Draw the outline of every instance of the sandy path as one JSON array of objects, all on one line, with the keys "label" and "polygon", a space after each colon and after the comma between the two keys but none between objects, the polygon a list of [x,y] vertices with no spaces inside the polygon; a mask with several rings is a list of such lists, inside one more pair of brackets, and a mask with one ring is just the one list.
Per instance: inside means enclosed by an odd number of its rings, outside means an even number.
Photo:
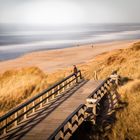
[{"label": "sandy path", "polygon": [[18,69],[24,67],[32,66],[36,66],[43,70],[43,71],[50,72],[55,71],[59,69],[64,69],[62,68],[70,67],[74,64],[79,64],[84,63],[93,58],[97,55],[104,52],[111,51],[115,49],[118,49],[128,47],[135,42],[136,42],[136,40],[134,41],[123,41],[106,43],[94,44],[93,48],[92,49],[91,45],[87,45],[78,47],[69,48],[56,50],[44,51],[35,52],[22,56],[22,57],[11,60],[0,62],[0,72],[3,72],[10,69]]}]

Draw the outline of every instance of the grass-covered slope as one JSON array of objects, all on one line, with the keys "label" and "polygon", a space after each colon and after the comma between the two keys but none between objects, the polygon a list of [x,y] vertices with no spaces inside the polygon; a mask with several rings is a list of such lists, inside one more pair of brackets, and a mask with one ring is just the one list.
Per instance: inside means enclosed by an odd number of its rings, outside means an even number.
[{"label": "grass-covered slope", "polygon": [[113,127],[110,134],[109,135],[109,139],[112,140],[140,140],[140,42],[138,42],[126,49],[122,49],[102,54],[96,57],[96,59],[86,64],[86,69],[84,64],[81,67],[85,73],[85,75],[89,78],[94,78],[94,71],[97,71],[97,76],[98,74],[99,79],[103,79],[108,75],[114,70],[118,69],[118,73],[123,77],[126,77],[123,79],[131,79],[123,85],[124,86],[119,87],[119,92],[121,96],[122,100],[128,102],[128,106],[121,111],[117,112],[117,120]]},{"label": "grass-covered slope", "polygon": [[14,107],[35,95],[42,91],[42,90],[47,88],[49,86],[63,77],[64,77],[64,75],[63,73],[59,74],[59,75],[55,73],[51,74],[46,74],[36,67],[28,67],[30,68],[25,68],[18,70],[10,70],[0,75],[0,115],[2,115]]},{"label": "grass-covered slope", "polygon": [[103,79],[111,73],[112,71],[117,69],[120,75],[134,79],[140,78],[140,42],[136,43],[132,46],[128,47],[130,48],[115,50],[116,51],[107,52],[97,56],[94,60],[88,62],[87,64],[81,65],[81,68],[84,72],[86,77],[89,78],[93,78],[94,76],[94,71],[97,71],[97,76],[98,74],[99,79]]}]

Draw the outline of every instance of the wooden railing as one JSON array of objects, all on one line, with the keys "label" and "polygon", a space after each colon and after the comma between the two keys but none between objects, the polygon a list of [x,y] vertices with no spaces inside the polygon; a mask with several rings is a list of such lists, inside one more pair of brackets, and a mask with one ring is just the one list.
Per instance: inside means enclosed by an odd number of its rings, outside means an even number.
[{"label": "wooden railing", "polygon": [[76,76],[74,73],[65,78],[54,85],[45,90],[32,98],[24,103],[15,108],[0,118],[0,135],[6,134],[9,130],[11,130],[17,126],[19,124],[25,120],[31,115],[36,112],[36,111],[40,109],[46,104],[58,97],[58,95],[62,94],[67,88],[73,85],[82,78],[81,71],[79,70]]},{"label": "wooden railing", "polygon": [[86,116],[85,112],[87,108],[86,105],[82,104],[73,112],[73,113],[68,116],[68,118],[66,118],[66,119],[55,131],[48,139],[49,140],[60,140],[64,139],[66,140],[70,138],[75,131],[84,120]]},{"label": "wooden railing", "polygon": [[[98,103],[103,96],[107,93],[112,90],[112,88],[111,90],[112,86],[118,86],[119,77],[115,72],[117,71],[113,71],[109,78],[108,76],[94,91],[86,98],[90,98],[97,99],[96,105]],[[116,99],[117,101],[117,96],[115,96],[115,99],[114,97],[113,101],[116,101],[113,103],[117,102]],[[112,97],[111,99],[110,97],[111,103],[112,101]],[[110,95],[112,94],[111,92]]]},{"label": "wooden railing", "polygon": [[107,93],[107,90],[109,90],[112,83],[113,82],[115,82],[109,77],[107,78],[94,90],[88,97],[89,98],[98,98],[100,95],[102,97],[103,96],[106,91]]},{"label": "wooden railing", "polygon": [[[85,105],[81,105],[69,116],[68,117],[54,132],[49,138],[48,140],[66,140],[70,138],[74,132],[78,127],[86,118],[88,116],[86,112],[87,110],[87,106]],[[115,79],[110,76],[111,77],[106,78],[92,93],[88,96],[88,98],[92,98],[97,99],[97,102],[95,102],[95,109],[96,107],[96,106],[101,99],[110,89],[112,85],[112,84],[116,84],[115,81],[117,79]],[[114,73],[110,74],[113,75],[113,74]],[[73,126],[75,125],[76,127]]]}]

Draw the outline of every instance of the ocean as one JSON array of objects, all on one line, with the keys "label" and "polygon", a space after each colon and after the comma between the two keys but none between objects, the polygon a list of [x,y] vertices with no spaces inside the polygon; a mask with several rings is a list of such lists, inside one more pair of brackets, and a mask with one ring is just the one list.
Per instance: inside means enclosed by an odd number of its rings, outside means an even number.
[{"label": "ocean", "polygon": [[93,24],[71,25],[64,26],[60,25],[56,26],[46,25],[39,26],[8,24],[0,24],[0,60],[6,60],[15,58],[33,51],[45,50],[58,49],[62,48],[78,46],[80,45],[92,43],[92,44],[102,42],[125,40],[140,39],[140,24],[130,24],[124,23],[126,24]]}]

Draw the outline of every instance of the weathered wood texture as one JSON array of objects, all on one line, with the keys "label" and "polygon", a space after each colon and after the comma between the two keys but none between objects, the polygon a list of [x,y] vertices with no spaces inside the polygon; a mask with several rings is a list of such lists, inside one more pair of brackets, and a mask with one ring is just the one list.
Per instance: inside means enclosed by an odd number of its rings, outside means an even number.
[{"label": "weathered wood texture", "polygon": [[[106,110],[111,111],[114,107],[114,105],[116,105],[118,99],[117,98],[117,94],[118,94],[116,89],[118,84],[119,83],[115,81],[118,81],[118,75],[114,75],[114,73],[112,78],[112,75],[104,80],[88,97],[86,101],[87,101],[87,104],[81,104],[73,113],[68,116],[65,120],[52,134],[49,138],[48,140],[59,140],[63,139],[66,140],[70,138],[74,132],[85,119],[85,121],[88,120],[93,121],[93,123],[96,123],[96,111],[97,105],[101,105],[100,102],[102,98],[105,95],[109,96],[112,101],[112,102],[108,103],[112,106],[108,109]],[[91,110],[92,108],[92,111],[89,112],[89,108]]]},{"label": "weathered wood texture", "polygon": [[59,127],[63,122],[78,106],[83,103],[84,104],[86,103],[86,99],[89,94],[98,86],[100,82],[95,81],[97,82],[90,80],[92,81],[89,81],[79,89],[70,97],[59,106],[43,120],[38,124],[31,130],[26,134],[23,136],[22,140],[46,140],[55,130],[55,129]]}]

